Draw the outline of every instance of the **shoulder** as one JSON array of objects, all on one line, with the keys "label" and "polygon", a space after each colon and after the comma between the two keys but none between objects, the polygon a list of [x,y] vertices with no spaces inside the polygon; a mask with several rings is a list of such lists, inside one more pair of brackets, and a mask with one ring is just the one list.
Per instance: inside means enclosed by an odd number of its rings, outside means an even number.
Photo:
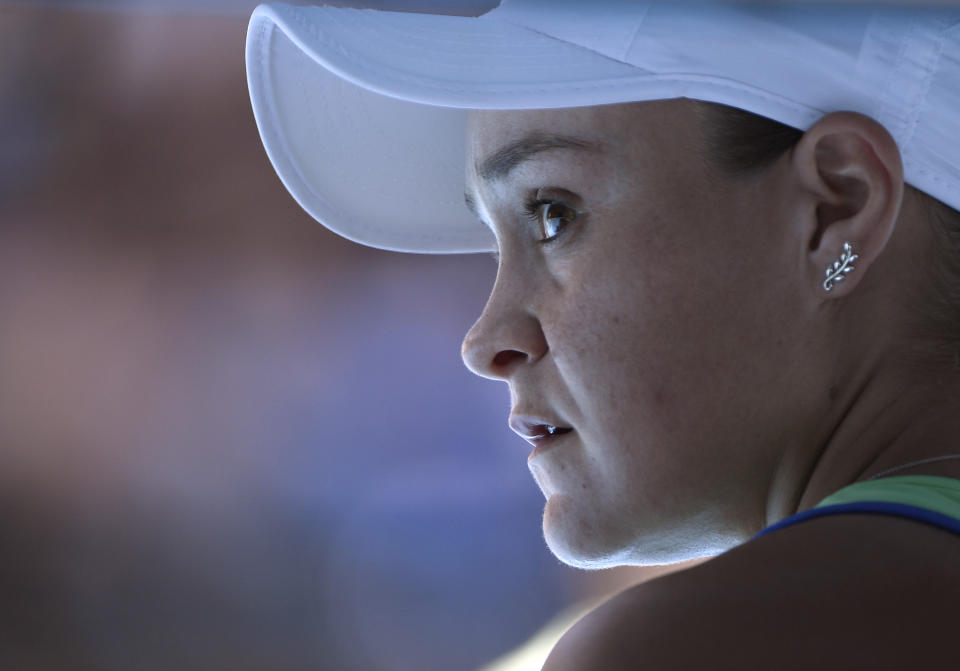
[{"label": "shoulder", "polygon": [[[729,659],[731,641],[728,632],[717,628],[717,622],[722,620],[730,629],[736,629],[731,620],[748,612],[757,613],[756,604],[752,604],[749,609],[731,608],[717,600],[719,589],[701,590],[690,568],[691,575],[673,574],[632,587],[616,595],[583,617],[563,635],[550,654],[542,671],[583,671],[597,669],[608,671],[635,671],[639,669],[676,670],[702,668],[716,668],[717,655],[722,654]],[[751,597],[729,584],[747,601]]]},{"label": "shoulder", "polygon": [[859,515],[825,518],[785,529],[745,544],[696,567],[647,582],[620,593],[581,619],[564,634],[543,667],[544,671],[631,670],[802,668],[914,668],[923,663],[937,664],[954,657],[955,619],[960,599],[960,537],[905,520]]}]

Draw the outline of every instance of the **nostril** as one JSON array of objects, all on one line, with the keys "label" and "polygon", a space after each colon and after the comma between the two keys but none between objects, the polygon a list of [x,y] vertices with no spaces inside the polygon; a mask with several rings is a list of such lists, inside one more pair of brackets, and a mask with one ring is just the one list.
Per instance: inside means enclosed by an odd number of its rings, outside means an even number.
[{"label": "nostril", "polygon": [[516,357],[523,358],[527,355],[515,350],[502,350],[494,358],[492,363],[496,366],[505,366],[512,362]]}]

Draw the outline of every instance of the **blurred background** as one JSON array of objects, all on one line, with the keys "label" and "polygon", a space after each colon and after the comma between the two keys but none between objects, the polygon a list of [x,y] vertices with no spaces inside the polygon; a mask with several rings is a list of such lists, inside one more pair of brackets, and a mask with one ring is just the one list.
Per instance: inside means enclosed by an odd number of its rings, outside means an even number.
[{"label": "blurred background", "polygon": [[[496,270],[487,255],[437,256],[388,253],[345,242],[312,220],[285,191],[262,149],[247,95],[243,56],[247,19],[256,3],[245,0],[0,0],[0,638],[0,670],[229,670],[234,671],[539,669],[546,651],[504,658],[542,631],[548,644],[584,605],[654,575],[686,566],[583,572],[563,566],[548,552],[541,535],[542,497],[526,468],[527,444],[507,428],[507,386],[472,376],[459,359],[460,340],[482,309]],[[360,7],[480,14],[497,2],[330,2]]]},{"label": "blurred background", "polygon": [[[352,244],[330,233],[301,210],[276,177],[259,140],[248,97],[243,60],[246,25],[254,1],[0,3],[0,602],[0,670],[446,670],[477,669],[522,644],[563,608],[611,592],[648,575],[636,569],[589,573],[564,567],[548,552],[539,529],[543,500],[525,465],[529,446],[507,428],[507,386],[474,377],[460,362],[460,339],[481,311],[495,274],[494,262],[485,255],[437,256],[388,253]],[[451,13],[481,13],[497,3],[445,3]],[[394,9],[422,9],[430,3],[390,3]]]}]

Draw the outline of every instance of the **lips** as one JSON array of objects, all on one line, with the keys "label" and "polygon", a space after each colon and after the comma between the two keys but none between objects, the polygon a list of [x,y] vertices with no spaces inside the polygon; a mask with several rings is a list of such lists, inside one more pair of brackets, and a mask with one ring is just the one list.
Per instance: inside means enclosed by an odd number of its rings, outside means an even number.
[{"label": "lips", "polygon": [[512,430],[532,444],[537,445],[544,441],[548,441],[573,430],[571,427],[562,426],[559,421],[551,418],[513,412],[510,416],[509,423]]}]

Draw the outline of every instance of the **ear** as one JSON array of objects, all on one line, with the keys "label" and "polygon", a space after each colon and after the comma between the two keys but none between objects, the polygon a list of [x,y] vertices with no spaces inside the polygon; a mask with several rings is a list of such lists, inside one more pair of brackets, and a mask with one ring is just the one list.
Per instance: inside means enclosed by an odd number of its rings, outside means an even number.
[{"label": "ear", "polygon": [[[805,133],[792,152],[791,167],[800,185],[802,239],[807,241],[806,262],[813,287],[824,297],[837,298],[852,292],[887,245],[897,221],[904,192],[903,171],[899,148],[887,130],[871,118],[855,112],[837,112],[826,115]],[[829,292],[823,287],[828,269],[838,273]],[[855,261],[845,264],[844,245],[849,241]],[[853,270],[844,272],[851,265]]]}]

